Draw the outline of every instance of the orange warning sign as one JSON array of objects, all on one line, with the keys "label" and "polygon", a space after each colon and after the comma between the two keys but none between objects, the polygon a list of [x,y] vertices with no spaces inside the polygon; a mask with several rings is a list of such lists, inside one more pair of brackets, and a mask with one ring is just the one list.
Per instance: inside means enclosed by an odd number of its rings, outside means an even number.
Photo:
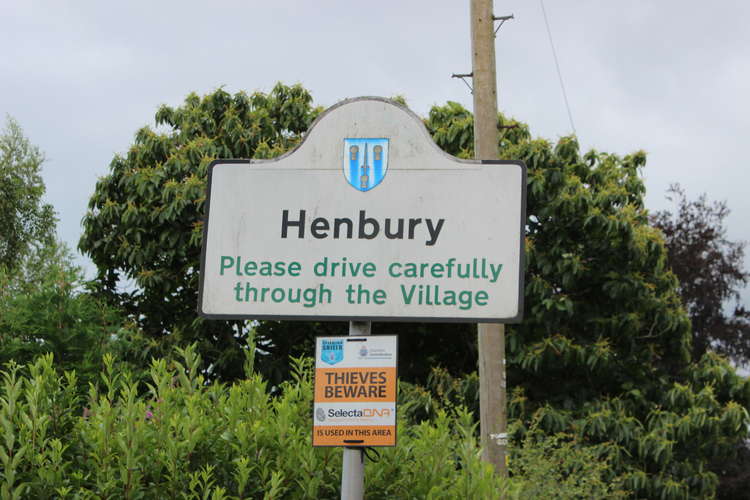
[{"label": "orange warning sign", "polygon": [[313,439],[313,446],[396,446],[396,426],[397,336],[351,336],[346,337],[319,337],[316,341],[316,356]]}]

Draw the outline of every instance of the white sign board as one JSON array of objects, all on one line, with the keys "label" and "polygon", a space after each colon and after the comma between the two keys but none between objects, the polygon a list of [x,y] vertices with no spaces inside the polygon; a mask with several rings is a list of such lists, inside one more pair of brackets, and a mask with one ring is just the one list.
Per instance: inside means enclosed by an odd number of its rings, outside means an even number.
[{"label": "white sign board", "polygon": [[316,341],[313,425],[313,446],[396,446],[397,356],[397,336],[384,336],[317,337]]},{"label": "white sign board", "polygon": [[522,303],[526,173],[522,162],[484,162],[461,160],[444,153],[435,145],[417,116],[392,101],[372,97],[341,102],[324,113],[313,125],[300,146],[278,159],[265,161],[217,160],[209,168],[208,205],[204,231],[199,312],[205,317],[217,319],[244,318],[496,322],[518,322],[522,317]]}]

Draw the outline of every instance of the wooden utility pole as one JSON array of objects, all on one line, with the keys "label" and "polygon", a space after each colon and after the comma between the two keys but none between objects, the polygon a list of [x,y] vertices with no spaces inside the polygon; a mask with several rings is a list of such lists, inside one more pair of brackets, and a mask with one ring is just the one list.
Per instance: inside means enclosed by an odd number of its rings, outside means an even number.
[{"label": "wooden utility pole", "polygon": [[[494,38],[493,0],[470,0],[472,56],[475,158],[479,160],[498,160],[498,114]],[[501,475],[507,476],[506,457],[507,429],[505,363],[505,327],[501,324],[480,324],[478,326],[478,345],[480,388],[480,429],[484,460],[492,464]]]}]

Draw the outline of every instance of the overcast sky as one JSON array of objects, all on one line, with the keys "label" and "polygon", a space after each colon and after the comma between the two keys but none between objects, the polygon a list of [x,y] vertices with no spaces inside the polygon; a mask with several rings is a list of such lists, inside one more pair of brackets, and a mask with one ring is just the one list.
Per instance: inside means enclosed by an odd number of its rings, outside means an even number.
[{"label": "overcast sky", "polygon": [[[222,85],[229,91],[269,91],[277,81],[302,84],[312,92],[316,104],[329,106],[344,98],[364,95],[405,96],[411,109],[424,116],[432,105],[456,100],[471,109],[471,94],[451,73],[470,73],[469,0],[293,1],[130,1],[126,2],[6,0],[0,3],[0,113],[12,115],[47,156],[43,172],[48,200],[59,212],[59,236],[75,249],[81,230],[80,223],[98,177],[106,174],[113,154],[127,151],[137,129],[151,123],[159,104],[179,105],[189,92],[208,93]],[[747,152],[750,129],[750,2],[544,0],[577,133],[583,146],[623,155],[643,148],[650,158],[643,172],[648,190],[647,205],[652,211],[669,207],[663,196],[670,183],[680,182],[692,199],[705,191],[711,199],[727,201],[732,213],[727,222],[730,240],[750,240]],[[500,110],[530,124],[534,134],[554,140],[571,131],[539,0],[495,1],[495,15],[516,15],[500,29],[496,43]],[[743,302],[750,306],[750,293]]]}]

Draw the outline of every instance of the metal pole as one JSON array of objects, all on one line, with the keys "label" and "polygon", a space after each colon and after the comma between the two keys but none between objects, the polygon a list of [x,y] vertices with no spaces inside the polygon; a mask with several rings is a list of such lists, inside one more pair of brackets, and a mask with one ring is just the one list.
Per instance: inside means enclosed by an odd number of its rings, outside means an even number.
[{"label": "metal pole", "polygon": [[[475,158],[482,160],[498,159],[498,117],[494,37],[493,0],[470,0],[472,51]],[[496,324],[478,324],[478,347],[480,387],[480,422],[481,442],[483,449],[483,459],[493,465],[499,474],[506,476],[506,436],[507,420],[506,411],[505,344],[504,325]]]},{"label": "metal pole", "polygon": [[[341,485],[341,500],[363,500],[364,494],[364,453],[362,448],[356,447],[344,447],[343,452],[342,474]],[[370,335],[371,331],[371,322],[367,321],[361,322],[351,321],[349,328],[349,336],[357,336]]]}]

